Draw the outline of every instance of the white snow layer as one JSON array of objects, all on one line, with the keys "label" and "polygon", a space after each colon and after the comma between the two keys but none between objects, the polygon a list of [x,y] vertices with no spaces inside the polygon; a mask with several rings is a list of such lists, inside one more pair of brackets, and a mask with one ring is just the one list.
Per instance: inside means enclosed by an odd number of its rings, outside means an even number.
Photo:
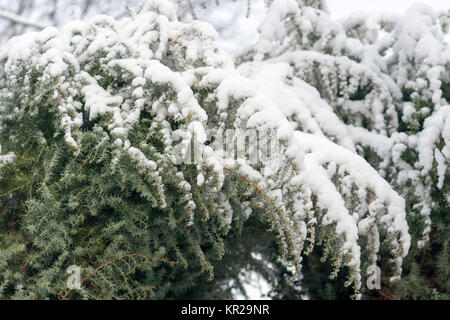
[{"label": "white snow layer", "polygon": [[[360,287],[361,248],[358,243],[360,237],[366,236],[374,241],[372,254],[376,257],[379,247],[378,229],[386,229],[399,275],[403,258],[408,252],[410,244],[404,201],[373,167],[358,154],[362,147],[370,147],[382,160],[387,158],[385,170],[394,162],[399,168],[398,182],[417,181],[421,175],[428,174],[436,160],[439,189],[443,185],[450,155],[450,108],[446,103],[439,88],[445,70],[441,67],[450,61],[450,51],[441,45],[439,32],[433,28],[434,13],[422,5],[414,5],[385,38],[376,43],[370,43],[376,36],[372,27],[363,30],[368,44],[346,35],[346,25],[330,21],[327,15],[311,8],[300,10],[295,0],[274,0],[259,30],[260,36],[255,59],[235,68],[230,57],[216,47],[217,32],[208,24],[195,21],[189,24],[178,22],[173,8],[167,1],[149,1],[145,12],[118,21],[106,16],[98,16],[86,22],[77,21],[69,23],[60,30],[51,28],[12,39],[1,51],[0,58],[4,63],[3,70],[10,74],[8,86],[17,84],[17,66],[25,60],[29,69],[43,69],[39,82],[51,81],[66,142],[75,150],[81,146],[76,134],[85,121],[104,120],[117,148],[125,151],[143,166],[157,175],[158,161],[149,158],[136,146],[131,146],[127,134],[139,121],[145,107],[155,115],[150,131],[160,126],[166,145],[165,156],[174,160],[189,154],[192,139],[196,139],[197,169],[209,168],[218,176],[214,191],[219,193],[226,175],[234,171],[262,191],[277,208],[277,221],[289,221],[284,228],[294,235],[295,254],[300,255],[311,226],[334,225],[334,230],[341,243],[340,255],[346,265],[356,272],[352,280]],[[273,130],[282,149],[280,168],[291,172],[292,176],[286,185],[278,182],[274,156],[259,171],[244,159],[227,156],[226,152],[205,145],[208,130],[212,128],[225,135],[225,120],[230,120],[235,129]],[[436,106],[423,125],[424,129],[415,138],[395,133],[398,118],[394,105],[404,85],[420,92],[420,81],[408,83],[411,72],[431,83],[431,90],[425,92]],[[313,31],[328,35],[311,48],[290,50],[274,58],[269,58],[279,39],[286,37],[292,30],[284,25],[285,17],[302,26],[304,46]],[[407,146],[417,145],[420,172],[402,161],[401,154]],[[123,88],[104,87],[101,75],[93,75],[98,67],[113,78],[123,80]],[[318,53],[325,47],[335,53],[344,51],[364,62]],[[371,91],[362,99],[349,99],[362,85],[370,83]],[[386,43],[393,43],[397,39],[390,56],[382,57],[376,51]],[[199,172],[196,182],[198,186],[212,185],[207,172]],[[403,119],[412,119],[415,109],[410,103],[403,106]],[[225,200],[223,223],[230,224],[233,211]],[[182,129],[172,130],[168,120],[185,121]],[[410,60],[423,61],[423,66],[411,71]],[[10,154],[0,156],[0,166],[15,158]],[[216,102],[217,111],[212,115],[205,104]],[[383,73],[390,68],[394,70],[395,83]],[[311,213],[311,197],[317,198],[316,211]],[[156,100],[153,94],[159,90],[170,90]],[[318,73],[324,75],[314,86],[310,85]],[[206,100],[200,100],[200,90],[210,93]],[[444,142],[442,150],[434,149],[441,138]],[[428,213],[425,199],[422,205],[424,215]],[[396,67],[388,64],[396,59],[400,62]],[[361,19],[354,17],[353,26]],[[417,192],[427,187],[418,185]],[[294,199],[288,198],[294,189]],[[37,94],[35,101],[43,98]]]}]

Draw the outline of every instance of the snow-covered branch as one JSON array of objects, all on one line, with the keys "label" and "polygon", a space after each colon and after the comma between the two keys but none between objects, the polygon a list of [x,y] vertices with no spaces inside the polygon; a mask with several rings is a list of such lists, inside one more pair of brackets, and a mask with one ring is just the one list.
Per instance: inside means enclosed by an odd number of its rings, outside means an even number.
[{"label": "snow-covered branch", "polygon": [[13,22],[33,27],[39,29],[43,29],[48,26],[50,25],[48,24],[37,21],[27,18],[21,16],[11,12],[3,10],[0,10],[0,17],[11,20]]}]

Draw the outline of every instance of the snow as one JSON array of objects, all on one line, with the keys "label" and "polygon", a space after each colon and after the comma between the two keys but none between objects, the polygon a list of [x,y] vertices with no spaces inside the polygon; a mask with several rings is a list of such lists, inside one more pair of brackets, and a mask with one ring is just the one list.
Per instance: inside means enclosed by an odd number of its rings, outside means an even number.
[{"label": "snow", "polygon": [[[425,120],[423,131],[418,136],[418,144],[419,158],[418,165],[422,167],[422,174],[425,175],[431,170],[434,158],[433,148],[434,146],[445,132],[448,132],[450,125],[450,106],[443,106],[432,114],[432,115]],[[450,140],[448,136],[444,137],[445,145],[446,151],[450,145]],[[444,166],[440,160],[440,167]],[[441,154],[439,151],[438,158]],[[448,160],[448,152],[446,156]]]},{"label": "snow", "polygon": [[201,173],[200,172],[197,176],[197,184],[198,186],[202,186],[205,180],[205,178],[203,174]]},{"label": "snow", "polygon": [[437,162],[437,168],[438,178],[437,187],[440,189],[442,189],[444,182],[445,176],[448,166],[444,157],[441,152],[437,149],[435,149],[435,158]]},{"label": "snow", "polygon": [[155,170],[157,169],[157,166],[155,162],[148,159],[146,157],[140,150],[134,147],[130,147],[128,150],[128,152],[134,159],[138,161],[144,166],[149,168],[154,171]]},{"label": "snow", "polygon": [[2,149],[0,143],[0,168],[8,164],[12,163],[15,159],[15,157],[14,153],[11,152],[7,154],[1,154]]},{"label": "snow", "polygon": [[31,19],[25,18],[24,17],[4,10],[0,10],[0,17],[3,17],[14,21],[18,23],[30,26],[38,29],[42,29],[48,26],[48,24],[37,21]]},{"label": "snow", "polygon": [[[177,10],[187,16],[183,18],[187,21],[191,21],[196,19],[210,23],[219,34],[217,44],[225,51],[233,56],[237,56],[244,52],[255,44],[258,38],[257,28],[262,21],[267,11],[264,0],[253,0],[249,2],[248,0],[222,1],[218,6],[215,0],[207,0],[207,6],[197,6],[195,9],[196,18],[192,17],[186,1],[178,1],[179,10]],[[251,7],[248,13],[248,3]]]},{"label": "snow", "polygon": [[[364,1],[354,0],[342,0],[336,1],[331,0],[327,1],[329,12],[332,18],[337,19],[342,19],[347,17],[352,12],[367,13],[381,15],[391,14],[401,15],[414,3],[418,0],[397,0],[393,1],[389,0],[380,0],[372,1],[368,0]],[[426,4],[432,7],[436,10],[444,10],[448,9],[448,2],[441,0],[426,0]]]},{"label": "snow", "polygon": [[243,287],[246,297],[239,292],[233,292],[233,299],[238,300],[247,300],[245,299],[254,300],[269,300],[270,298],[268,295],[271,289],[271,285],[259,274],[253,271],[247,272],[243,271],[239,276],[241,281],[243,282]]},{"label": "snow", "polygon": [[[311,7],[300,9],[297,0],[274,0],[266,10],[256,3],[255,11],[266,14],[257,29],[257,37],[246,35],[255,45],[252,57],[235,66],[232,57],[219,48],[220,36],[209,23],[194,21],[188,24],[178,21],[175,8],[166,1],[148,1],[144,11],[120,20],[105,16],[69,23],[61,29],[49,28],[13,39],[0,52],[7,88],[16,88],[21,71],[40,70],[39,85],[49,90],[58,113],[58,123],[67,144],[76,152],[80,147],[79,133],[86,120],[113,142],[117,153],[125,152],[151,173],[163,194],[160,172],[165,160],[177,165],[183,160],[190,160],[196,167],[195,186],[188,183],[182,173],[177,174],[180,188],[189,194],[193,187],[217,193],[222,226],[230,228],[234,213],[223,187],[225,179],[230,175],[245,182],[262,197],[280,238],[281,246],[292,253],[300,264],[305,240],[313,236],[314,228],[333,227],[330,237],[335,237],[341,245],[335,256],[351,271],[351,280],[358,289],[361,285],[361,250],[369,250],[371,271],[376,264],[380,245],[389,245],[396,269],[392,279],[396,279],[401,272],[401,264],[411,245],[406,216],[405,194],[412,191],[419,200],[412,207],[425,217],[424,242],[430,230],[431,187],[433,183],[440,189],[444,187],[450,155],[450,109],[441,89],[450,59],[449,46],[443,42],[444,33],[436,25],[438,15],[428,6],[416,3],[401,17],[354,14],[346,22],[333,21],[327,13]],[[216,136],[245,145],[245,132],[256,129],[261,141],[272,134],[272,153],[258,149],[259,167],[240,156],[236,157],[216,143],[205,146],[210,128],[216,130]],[[143,110],[152,115],[147,134],[159,134],[164,142],[164,153],[153,152],[147,141],[132,146],[128,134],[140,122]],[[398,132],[398,111],[404,123],[413,124],[419,113],[426,118],[418,133]],[[418,152],[417,163],[407,162],[403,156],[410,147]],[[188,227],[195,223],[193,211],[197,204],[190,198],[186,200],[190,215]],[[33,97],[22,97],[26,103],[37,103],[46,97],[39,92]],[[225,25],[230,18],[215,11],[216,25]],[[0,156],[0,167],[14,160],[14,153]],[[411,101],[401,101],[404,89],[412,90]],[[417,96],[429,100],[428,106],[417,108]],[[365,150],[370,150],[375,159],[370,164],[363,157]],[[438,180],[430,183],[426,178],[435,168]],[[241,203],[246,218],[252,213],[248,203]],[[369,248],[360,248],[360,242],[365,236],[371,244]],[[380,232],[388,233],[388,238],[381,243]],[[20,115],[22,105],[9,111]],[[29,79],[23,90],[30,91]],[[4,94],[4,99],[13,99],[13,95]],[[312,197],[317,202],[313,212]]]}]

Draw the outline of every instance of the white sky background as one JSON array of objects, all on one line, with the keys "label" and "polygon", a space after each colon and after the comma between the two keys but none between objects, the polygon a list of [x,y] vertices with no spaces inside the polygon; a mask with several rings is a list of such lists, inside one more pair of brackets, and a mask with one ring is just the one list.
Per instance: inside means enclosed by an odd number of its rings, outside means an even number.
[{"label": "white sky background", "polygon": [[436,10],[445,9],[450,9],[450,0],[425,0],[421,1],[409,0],[328,0],[328,7],[333,18],[343,18],[355,11],[384,12],[396,12],[400,14],[405,12],[414,2],[423,2],[430,6]]}]

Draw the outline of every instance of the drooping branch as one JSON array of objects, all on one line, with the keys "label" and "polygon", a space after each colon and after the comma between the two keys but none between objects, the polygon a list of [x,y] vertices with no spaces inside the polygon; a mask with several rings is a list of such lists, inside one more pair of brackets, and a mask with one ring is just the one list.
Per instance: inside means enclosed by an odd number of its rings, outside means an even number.
[{"label": "drooping branch", "polygon": [[51,25],[37,21],[27,18],[21,16],[11,12],[3,10],[0,10],[0,17],[3,18],[8,19],[16,23],[22,24],[24,25],[33,27],[39,29],[43,29]]}]

